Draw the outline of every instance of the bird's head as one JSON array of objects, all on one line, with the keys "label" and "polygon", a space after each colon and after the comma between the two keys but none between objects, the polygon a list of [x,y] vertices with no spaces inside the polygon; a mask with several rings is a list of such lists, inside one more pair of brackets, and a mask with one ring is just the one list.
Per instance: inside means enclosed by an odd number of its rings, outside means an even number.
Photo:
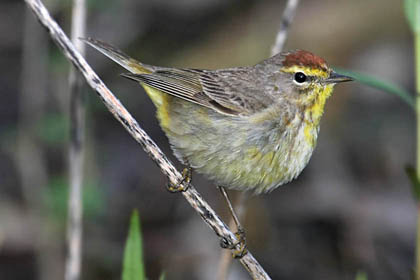
[{"label": "bird's head", "polygon": [[274,72],[273,92],[278,92],[285,97],[303,108],[316,119],[319,120],[323,112],[325,103],[328,98],[331,94],[335,85],[342,82],[351,81],[350,77],[338,74],[329,67],[324,59],[307,51],[298,50],[291,52],[283,53],[276,55],[265,61],[265,66],[269,65]]}]

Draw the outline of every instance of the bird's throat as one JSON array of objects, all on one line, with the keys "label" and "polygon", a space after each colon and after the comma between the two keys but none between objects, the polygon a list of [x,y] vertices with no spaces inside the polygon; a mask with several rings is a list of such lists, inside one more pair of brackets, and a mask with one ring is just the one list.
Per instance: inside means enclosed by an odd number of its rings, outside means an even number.
[{"label": "bird's throat", "polygon": [[315,146],[318,132],[319,128],[319,124],[324,111],[326,100],[330,97],[333,90],[333,85],[328,85],[324,87],[316,88],[311,96],[307,101],[305,105],[304,121],[305,125],[304,131],[305,139],[311,146]]}]

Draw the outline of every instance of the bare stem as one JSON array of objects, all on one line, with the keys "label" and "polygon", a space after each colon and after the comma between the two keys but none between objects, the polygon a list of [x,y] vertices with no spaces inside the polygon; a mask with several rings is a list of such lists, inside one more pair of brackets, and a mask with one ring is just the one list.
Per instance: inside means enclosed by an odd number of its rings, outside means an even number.
[{"label": "bare stem", "polygon": [[[215,279],[224,280],[228,279],[229,269],[232,262],[232,256],[230,252],[226,250],[225,250],[221,252],[221,254],[219,260],[217,278]],[[246,210],[245,202],[246,198],[246,193],[244,192],[240,192],[236,197],[235,201],[233,203],[235,207],[235,211],[238,217],[238,219],[243,221],[243,217],[245,216]],[[229,228],[232,228],[236,226],[236,223],[234,218],[231,214],[231,218],[229,222]]]},{"label": "bare stem", "polygon": [[[417,178],[420,178],[420,97],[419,99],[420,93],[420,32],[414,32],[415,54],[416,79],[416,105],[417,127],[417,155],[416,172]],[[416,245],[416,253],[415,274],[415,279],[420,280],[420,205],[418,202],[417,209],[417,222]]]},{"label": "bare stem", "polygon": [[[272,48],[271,55],[274,55],[282,51],[287,38],[289,28],[294,18],[298,4],[299,4],[299,0],[288,0],[286,5],[282,16],[282,20],[277,34],[275,43]],[[232,259],[228,252],[224,251],[221,255],[219,263],[218,275],[218,279],[227,279],[230,265],[231,265]],[[237,203],[236,211],[240,220],[243,216],[246,211],[246,207],[244,203],[245,199],[245,194],[241,193]],[[233,216],[229,223],[229,227],[233,227],[235,224],[235,220]]]},{"label": "bare stem", "polygon": [[274,55],[282,51],[286,40],[287,38],[288,31],[292,21],[295,15],[299,0],[288,0],[284,11],[278,33],[277,34],[275,43],[272,48],[271,53],[271,55]]},{"label": "bare stem", "polygon": [[[83,211],[82,200],[83,168],[84,150],[85,109],[83,99],[83,82],[82,77],[78,74],[76,69],[72,67],[69,74],[70,104],[70,136],[69,159],[69,177],[70,185],[68,207],[67,234],[67,256],[65,270],[65,280],[76,280],[80,279],[82,251],[82,215]],[[84,55],[85,49],[85,45],[77,38],[85,36],[86,8],[85,0],[73,0],[72,25],[71,37],[73,42],[80,53]]]},{"label": "bare stem", "polygon": [[43,216],[44,206],[42,202],[42,195],[48,182],[48,176],[45,153],[38,139],[36,129],[46,116],[47,67],[46,60],[48,54],[45,34],[42,29],[37,26],[30,12],[26,11],[24,19],[24,26],[21,81],[22,86],[19,95],[19,104],[17,137],[15,159],[18,172],[23,196],[31,221],[29,228],[35,233],[32,241],[34,246],[37,274],[36,278],[48,280],[56,279],[63,274],[59,269],[60,259],[60,252],[56,244],[48,219]]},{"label": "bare stem", "polygon": [[[171,184],[176,184],[182,180],[182,176],[154,142],[145,132],[100,79],[76,49],[55,21],[51,17],[44,5],[38,0],[25,0],[26,3],[49,33],[51,37],[65,55],[83,75],[88,83],[97,93],[108,109],[130,134],[142,147],[152,159],[160,168],[162,172],[169,180]],[[205,222],[216,234],[222,240],[223,244],[228,245],[236,244],[238,240],[235,236],[210,206],[191,184],[186,191],[181,193],[189,203],[202,218]],[[271,279],[254,257],[249,251],[246,255],[239,260],[249,273],[253,279]]]}]

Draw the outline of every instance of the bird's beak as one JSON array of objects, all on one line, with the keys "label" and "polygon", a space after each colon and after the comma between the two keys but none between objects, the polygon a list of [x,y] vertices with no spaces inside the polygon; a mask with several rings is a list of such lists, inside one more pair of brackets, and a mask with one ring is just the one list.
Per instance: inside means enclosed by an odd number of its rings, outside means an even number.
[{"label": "bird's beak", "polygon": [[353,81],[353,77],[352,79],[351,77],[339,74],[334,71],[332,71],[327,79],[324,80],[326,84],[327,83],[339,83],[344,82]]}]

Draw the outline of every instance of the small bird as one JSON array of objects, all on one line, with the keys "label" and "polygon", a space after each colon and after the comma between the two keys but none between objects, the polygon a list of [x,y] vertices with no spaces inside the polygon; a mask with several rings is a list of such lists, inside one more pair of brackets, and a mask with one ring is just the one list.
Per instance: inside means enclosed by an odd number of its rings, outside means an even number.
[{"label": "small bird", "polygon": [[308,163],[316,144],[321,119],[326,101],[332,93],[335,84],[353,80],[349,77],[338,74],[328,67],[325,60],[307,51],[299,50],[277,54],[253,66],[214,70],[168,68],[144,64],[128,56],[121,51],[103,42],[89,38],[86,42],[123,67],[131,73],[121,75],[141,84],[157,109],[157,117],[163,130],[168,138],[175,156],[184,164],[214,181],[217,185],[232,189],[253,191],[255,193],[267,193],[297,177]]}]

